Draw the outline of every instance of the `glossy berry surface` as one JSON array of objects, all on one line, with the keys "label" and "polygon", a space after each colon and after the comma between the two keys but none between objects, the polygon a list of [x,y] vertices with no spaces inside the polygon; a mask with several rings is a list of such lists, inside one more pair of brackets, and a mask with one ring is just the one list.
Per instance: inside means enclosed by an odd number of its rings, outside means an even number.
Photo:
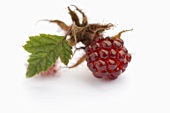
[{"label": "glossy berry surface", "polygon": [[128,52],[128,50],[124,47],[124,43],[122,39],[118,38],[111,39],[111,37],[105,37],[107,38],[100,37],[99,38],[95,38],[97,39],[90,45],[85,49],[87,55],[86,59],[88,68],[92,71],[93,75],[98,78],[103,78],[105,77],[111,79],[116,79],[119,75],[125,71],[128,65],[128,64],[131,60],[131,56]]}]

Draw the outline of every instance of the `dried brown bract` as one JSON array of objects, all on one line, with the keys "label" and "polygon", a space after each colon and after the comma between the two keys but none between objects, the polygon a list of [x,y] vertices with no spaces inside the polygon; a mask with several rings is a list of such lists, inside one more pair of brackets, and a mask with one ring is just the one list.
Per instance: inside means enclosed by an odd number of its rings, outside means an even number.
[{"label": "dried brown bract", "polygon": [[83,18],[81,23],[80,24],[80,20],[75,11],[71,10],[70,6],[69,8],[68,6],[68,10],[72,20],[72,22],[71,26],[66,25],[63,21],[57,20],[50,20],[50,22],[57,23],[60,27],[62,29],[65,31],[66,31],[66,36],[70,36],[70,39],[68,39],[68,43],[69,42],[71,46],[75,46],[78,42],[82,42],[85,46],[86,47],[92,43],[95,38],[96,37],[102,35],[103,31],[107,30],[114,26],[113,24],[110,24],[112,23],[101,25],[103,24],[89,24],[88,21],[87,17],[84,13],[84,12],[74,5],[70,5],[76,8],[74,9],[76,10],[80,13],[81,13]]}]

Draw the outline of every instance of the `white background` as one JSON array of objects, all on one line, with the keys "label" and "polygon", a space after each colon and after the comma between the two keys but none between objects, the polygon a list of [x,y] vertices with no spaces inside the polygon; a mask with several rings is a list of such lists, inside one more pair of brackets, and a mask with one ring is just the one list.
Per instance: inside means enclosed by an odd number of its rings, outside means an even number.
[{"label": "white background", "polygon": [[[79,113],[114,113],[153,113],[157,112],[168,113],[170,112],[170,75],[169,71],[170,57],[169,51],[170,45],[170,33],[169,35],[170,20],[169,13],[170,9],[168,0],[143,0],[139,1],[135,0],[101,0],[85,1],[75,0],[71,1],[67,0],[26,0],[0,0],[0,7],[0,67],[1,71],[0,78],[0,113],[66,113],[70,112]],[[88,17],[90,23],[113,23],[118,25],[115,29],[105,33],[108,35],[116,34],[120,30],[133,28],[133,32],[128,32],[122,35],[125,42],[125,45],[132,54],[132,60],[127,69],[116,81],[106,81],[94,78],[91,73],[87,68],[85,63],[75,69],[68,70],[64,69],[61,69],[56,76],[45,77],[37,76],[27,80],[25,76],[26,69],[25,65],[28,54],[22,47],[28,39],[28,36],[37,35],[41,33],[59,34],[61,30],[54,24],[50,24],[47,22],[40,22],[36,24],[37,21],[41,19],[60,19],[64,21],[68,24],[71,24],[71,20],[68,14],[67,6],[74,4],[83,10]]]}]

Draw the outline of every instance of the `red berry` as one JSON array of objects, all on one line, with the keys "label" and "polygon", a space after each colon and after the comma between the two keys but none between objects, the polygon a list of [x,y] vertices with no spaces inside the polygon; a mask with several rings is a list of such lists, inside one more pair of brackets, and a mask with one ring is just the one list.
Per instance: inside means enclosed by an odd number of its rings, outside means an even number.
[{"label": "red berry", "polygon": [[110,79],[116,79],[119,75],[125,71],[128,65],[128,64],[131,60],[131,56],[128,52],[126,48],[124,47],[124,43],[122,39],[118,38],[111,39],[110,37],[103,38],[99,37],[101,38],[96,38],[91,45],[90,45],[85,49],[87,56],[86,61],[87,59],[87,64],[88,68],[92,71],[93,75],[98,78],[102,78],[106,77]]}]

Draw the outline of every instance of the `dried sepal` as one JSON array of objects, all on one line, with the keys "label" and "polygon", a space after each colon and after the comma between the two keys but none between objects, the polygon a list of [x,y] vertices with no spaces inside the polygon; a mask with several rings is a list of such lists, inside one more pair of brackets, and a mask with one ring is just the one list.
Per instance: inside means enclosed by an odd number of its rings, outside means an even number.
[{"label": "dried sepal", "polygon": [[54,23],[56,23],[59,27],[65,31],[68,31],[70,27],[62,21],[58,20],[49,20],[49,22]]},{"label": "dried sepal", "polygon": [[83,11],[82,13],[82,9],[81,11],[77,6],[73,5],[70,6],[74,6],[76,9],[78,11],[82,14],[83,18],[82,22],[81,27],[86,26],[88,23],[87,17],[84,13]]},{"label": "dried sepal", "polygon": [[72,68],[76,67],[86,60],[86,54],[85,54],[77,61],[78,62],[73,65],[68,67],[68,68]]},{"label": "dried sepal", "polygon": [[117,35],[113,36],[112,39],[116,38],[120,38],[122,33],[129,31],[132,31],[134,29],[130,29],[128,30],[124,30],[120,31]]}]

